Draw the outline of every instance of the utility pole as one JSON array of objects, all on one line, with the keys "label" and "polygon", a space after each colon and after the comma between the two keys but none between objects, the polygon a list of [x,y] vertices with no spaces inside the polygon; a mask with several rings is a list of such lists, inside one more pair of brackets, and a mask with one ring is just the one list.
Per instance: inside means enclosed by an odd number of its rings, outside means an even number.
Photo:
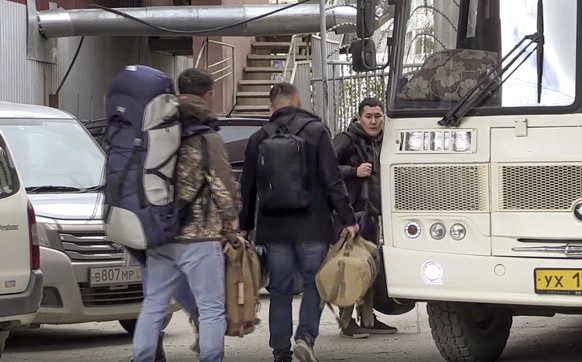
[{"label": "utility pole", "polygon": [[327,125],[328,119],[328,101],[328,77],[327,54],[327,36],[326,13],[326,7],[325,0],[319,0],[320,8],[320,26],[321,48],[321,55],[322,61],[321,60],[322,71],[322,82],[323,96],[322,119],[323,123]]}]

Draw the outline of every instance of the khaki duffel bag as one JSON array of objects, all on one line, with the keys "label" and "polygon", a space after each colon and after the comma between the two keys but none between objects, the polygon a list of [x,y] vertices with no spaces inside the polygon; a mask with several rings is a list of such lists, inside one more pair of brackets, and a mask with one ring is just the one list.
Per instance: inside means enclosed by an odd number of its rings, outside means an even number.
[{"label": "khaki duffel bag", "polygon": [[338,242],[330,248],[328,254],[316,276],[316,285],[321,297],[322,301],[341,307],[347,307],[359,303],[373,284],[378,272],[376,260],[377,254],[377,245],[359,236],[354,239],[352,239],[346,229],[344,229]]}]

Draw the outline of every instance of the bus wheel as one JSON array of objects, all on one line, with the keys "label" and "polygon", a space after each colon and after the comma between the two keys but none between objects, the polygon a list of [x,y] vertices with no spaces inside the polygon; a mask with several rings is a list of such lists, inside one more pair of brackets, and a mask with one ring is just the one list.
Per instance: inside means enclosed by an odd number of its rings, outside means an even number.
[{"label": "bus wheel", "polygon": [[506,345],[514,317],[510,310],[481,304],[446,302],[428,302],[427,308],[432,335],[439,352],[447,361],[480,362],[491,362],[498,359]]}]

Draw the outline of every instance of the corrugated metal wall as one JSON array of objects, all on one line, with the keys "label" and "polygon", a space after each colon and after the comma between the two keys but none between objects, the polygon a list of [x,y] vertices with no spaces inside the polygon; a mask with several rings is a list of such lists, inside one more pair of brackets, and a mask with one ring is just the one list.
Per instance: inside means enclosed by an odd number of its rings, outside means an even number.
[{"label": "corrugated metal wall", "polygon": [[[37,62],[26,61],[27,47],[26,6],[4,0],[0,0],[0,100],[6,100],[18,102],[29,102],[43,105],[45,89],[53,81],[51,71],[53,66]],[[35,86],[22,86],[30,84]]]},{"label": "corrugated metal wall", "polygon": [[[92,119],[104,116],[104,100],[107,90],[108,81],[127,64],[144,64],[160,69],[174,78],[183,70],[193,65],[193,59],[185,57],[175,57],[169,54],[153,53],[149,51],[146,38],[126,37],[87,37],[71,72],[59,94],[59,108],[68,111],[82,119]],[[80,38],[63,38],[58,40],[58,52],[56,65],[27,60],[27,34],[26,6],[4,0],[0,0],[0,101],[8,101],[44,105],[48,105],[48,94],[55,92],[67,70],[78,46]]]}]

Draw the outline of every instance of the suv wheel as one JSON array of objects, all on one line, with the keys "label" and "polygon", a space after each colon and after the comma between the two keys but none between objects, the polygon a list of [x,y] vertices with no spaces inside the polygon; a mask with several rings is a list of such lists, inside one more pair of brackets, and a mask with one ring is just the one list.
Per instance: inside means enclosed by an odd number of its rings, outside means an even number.
[{"label": "suv wheel", "polygon": [[[136,327],[137,321],[137,319],[132,319],[128,320],[119,320],[119,322],[123,329],[133,336]],[[166,328],[169,324],[172,318],[173,314],[168,314],[166,317],[162,326],[162,330]]]},{"label": "suv wheel", "polygon": [[0,331],[0,357],[1,357],[4,351],[5,347],[5,343],[8,337],[9,333],[10,332]]}]

